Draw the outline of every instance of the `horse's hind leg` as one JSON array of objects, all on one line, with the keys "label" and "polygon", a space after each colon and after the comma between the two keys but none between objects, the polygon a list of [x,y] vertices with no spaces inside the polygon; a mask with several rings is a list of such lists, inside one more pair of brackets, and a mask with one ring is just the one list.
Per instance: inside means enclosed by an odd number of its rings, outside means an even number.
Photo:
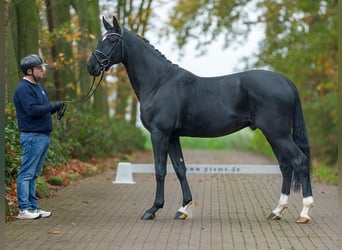
[{"label": "horse's hind leg", "polygon": [[303,198],[303,207],[299,217],[296,222],[301,224],[306,223],[310,220],[309,213],[310,210],[313,206],[314,201],[313,200],[311,188],[310,174],[306,175],[301,175],[300,178],[302,184]]},{"label": "horse's hind leg", "polygon": [[189,212],[188,209],[192,202],[192,197],[189,185],[186,176],[186,167],[184,161],[180,143],[179,138],[180,137],[175,137],[170,140],[169,153],[170,158],[177,176],[180,182],[181,188],[182,188],[183,198],[182,206],[178,211],[175,216],[175,219],[184,219],[188,216]]},{"label": "horse's hind leg", "polygon": [[277,159],[279,163],[283,179],[282,180],[282,185],[280,198],[277,206],[268,217],[268,219],[275,220],[280,220],[282,217],[283,213],[288,206],[288,204],[290,193],[292,177],[292,167],[289,165],[284,164],[282,161],[281,155],[278,149],[274,143],[270,141],[270,144]]},{"label": "horse's hind leg", "polygon": [[[309,161],[302,151],[298,147],[294,142],[291,136],[285,138],[278,138],[274,139],[267,137],[278,160],[282,172],[283,178],[282,191],[278,206],[273,210],[269,217],[269,218],[274,219],[280,219],[283,211],[287,206],[290,192],[291,182],[294,181],[295,192],[297,186],[302,183],[303,197],[303,208],[301,212],[299,217],[296,222],[299,223],[307,223],[310,219],[309,215],[309,211],[312,206],[313,202],[311,186],[310,180]],[[293,175],[294,172],[296,177],[292,181]]]},{"label": "horse's hind leg", "polygon": [[268,217],[269,219],[274,220],[280,220],[282,217],[283,213],[288,206],[288,204],[290,193],[291,182],[292,176],[292,172],[288,174],[289,171],[285,171],[287,170],[285,166],[281,166],[280,164],[280,168],[282,173],[283,180],[282,181],[282,186],[280,198],[277,206]]}]

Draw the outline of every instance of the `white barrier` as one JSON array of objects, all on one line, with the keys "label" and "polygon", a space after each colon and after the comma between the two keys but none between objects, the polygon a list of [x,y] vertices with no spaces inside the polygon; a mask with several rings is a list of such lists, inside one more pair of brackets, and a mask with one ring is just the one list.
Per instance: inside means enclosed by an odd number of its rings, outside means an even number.
[{"label": "white barrier", "polygon": [[[211,164],[187,164],[187,173],[194,173],[203,174],[207,173],[212,174],[279,174],[281,173],[278,165],[253,165],[233,164],[229,165]],[[155,173],[154,164],[132,164],[129,162],[119,162],[118,165],[115,179],[114,184],[135,184],[133,177],[133,173]],[[167,173],[175,173],[172,165],[167,164]]]}]

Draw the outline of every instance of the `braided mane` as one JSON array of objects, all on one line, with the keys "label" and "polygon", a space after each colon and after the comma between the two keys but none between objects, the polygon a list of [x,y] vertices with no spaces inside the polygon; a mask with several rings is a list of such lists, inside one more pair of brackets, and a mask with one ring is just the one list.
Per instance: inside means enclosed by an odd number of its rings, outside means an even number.
[{"label": "braided mane", "polygon": [[146,43],[154,50],[163,58],[168,62],[174,65],[174,66],[178,66],[179,65],[175,64],[168,59],[165,55],[156,48],[145,38],[137,34],[133,33],[135,35],[139,38],[143,40]]}]

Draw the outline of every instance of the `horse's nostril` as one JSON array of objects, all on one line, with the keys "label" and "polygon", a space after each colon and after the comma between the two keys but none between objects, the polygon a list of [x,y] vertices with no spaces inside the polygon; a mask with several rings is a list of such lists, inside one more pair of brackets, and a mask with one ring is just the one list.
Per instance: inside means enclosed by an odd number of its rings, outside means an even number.
[{"label": "horse's nostril", "polygon": [[87,69],[89,74],[94,76],[95,74],[96,76],[96,69],[94,65],[89,65],[88,63]]}]

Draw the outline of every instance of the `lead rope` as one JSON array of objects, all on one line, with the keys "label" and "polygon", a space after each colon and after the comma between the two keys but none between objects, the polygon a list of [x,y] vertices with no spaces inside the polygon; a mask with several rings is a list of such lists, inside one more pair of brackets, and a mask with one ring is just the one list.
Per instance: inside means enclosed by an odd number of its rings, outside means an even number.
[{"label": "lead rope", "polygon": [[[86,101],[90,99],[90,98],[95,92],[98,88],[104,76],[105,68],[109,62],[109,60],[112,54],[115,50],[117,46],[113,47],[109,56],[108,57],[102,52],[98,50],[94,50],[93,54],[98,62],[99,62],[102,68],[101,69],[101,75],[100,79],[96,85],[95,87],[95,84],[96,76],[94,76],[92,84],[89,90],[86,95],[77,100],[70,100],[64,101],[62,106],[58,112],[57,113],[57,119],[60,120],[63,116],[66,109],[66,103],[81,103]],[[121,34],[115,33],[110,33],[106,35],[113,35],[118,36],[121,40],[121,54],[122,58],[124,57],[124,53],[123,38],[124,29],[121,29]],[[96,54],[100,54],[103,58],[104,56],[104,60],[101,61]]]},{"label": "lead rope", "polygon": [[100,84],[103,79],[105,70],[103,68],[101,71],[101,76],[97,84],[95,84],[96,80],[96,76],[93,77],[93,80],[91,86],[88,91],[86,95],[82,96],[81,98],[76,100],[77,99],[63,101],[63,103],[62,107],[58,110],[57,115],[57,119],[60,120],[64,115],[64,113],[66,109],[66,104],[69,103],[81,103],[86,101],[90,99],[94,94],[98,88]]}]

